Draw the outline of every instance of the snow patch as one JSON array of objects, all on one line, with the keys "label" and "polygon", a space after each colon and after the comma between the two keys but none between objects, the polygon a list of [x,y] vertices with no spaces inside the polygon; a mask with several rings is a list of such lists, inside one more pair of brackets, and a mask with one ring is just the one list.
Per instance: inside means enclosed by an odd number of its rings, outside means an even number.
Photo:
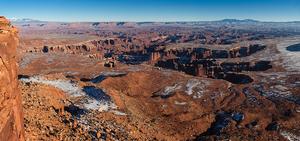
[{"label": "snow patch", "polygon": [[39,76],[33,76],[35,77],[25,78],[21,78],[20,80],[24,82],[29,82],[40,83],[52,86],[59,89],[63,91],[71,96],[81,96],[85,95],[81,88],[75,83],[69,80],[48,80],[43,78]]},{"label": "snow patch", "polygon": [[161,94],[162,96],[166,96],[170,95],[177,90],[181,89],[182,86],[180,84],[176,84],[172,86],[166,86],[164,90]]},{"label": "snow patch", "polygon": [[175,103],[174,101],[175,105],[186,105],[187,103],[188,102],[183,102],[175,101]]},{"label": "snow patch", "polygon": [[118,115],[126,115],[125,113],[117,112],[116,113],[117,106],[111,100],[109,96],[105,94],[105,92],[98,88],[91,86],[87,86],[83,88],[82,88],[74,82],[69,80],[48,80],[40,76],[33,76],[35,77],[25,78],[21,78],[20,81],[27,83],[31,82],[36,83],[40,83],[52,86],[59,89],[63,91],[72,97],[79,97],[80,100],[75,103],[76,106],[82,107],[88,110],[96,110],[100,112],[112,112]]},{"label": "snow patch", "polygon": [[126,113],[116,110],[111,111],[116,115],[124,116],[128,115]]},{"label": "snow patch", "polygon": [[300,141],[300,136],[298,136],[289,132],[285,131],[280,132],[280,134],[285,138],[290,141]]},{"label": "snow patch", "polygon": [[185,91],[187,95],[191,95],[194,97],[192,98],[198,99],[196,98],[201,98],[202,96],[206,91],[205,87],[206,89],[206,87],[209,83],[208,81],[196,79],[192,79],[188,80],[188,81],[186,85],[186,91]]},{"label": "snow patch", "polygon": [[300,42],[299,39],[295,38],[297,39],[292,39],[284,41],[283,41],[277,45],[277,49],[280,51],[280,55],[283,59],[283,64],[288,70],[289,71],[298,71],[299,73],[300,67],[300,52],[292,52],[287,50],[286,47],[287,47],[291,45],[296,44]]},{"label": "snow patch", "polygon": [[94,99],[89,99],[87,103],[84,103],[84,107],[88,109],[89,110],[98,110],[100,112],[107,112],[111,110],[117,109],[117,106],[113,103],[109,101],[110,102],[106,101],[98,101]]}]

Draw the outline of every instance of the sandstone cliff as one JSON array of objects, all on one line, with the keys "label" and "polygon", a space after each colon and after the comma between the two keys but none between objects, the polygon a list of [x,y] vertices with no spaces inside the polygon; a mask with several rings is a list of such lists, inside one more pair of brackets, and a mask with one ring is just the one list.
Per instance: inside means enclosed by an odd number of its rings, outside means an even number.
[{"label": "sandstone cliff", "polygon": [[0,141],[20,140],[24,140],[23,116],[22,108],[21,103],[21,97],[20,93],[18,89],[17,70],[16,57],[16,49],[18,45],[18,33],[17,29],[12,26],[8,20],[4,17],[0,16]]}]

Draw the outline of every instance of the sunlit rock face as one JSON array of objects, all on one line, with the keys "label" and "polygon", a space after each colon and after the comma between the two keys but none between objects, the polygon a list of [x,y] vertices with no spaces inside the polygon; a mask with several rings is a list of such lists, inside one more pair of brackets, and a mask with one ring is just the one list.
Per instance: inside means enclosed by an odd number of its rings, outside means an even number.
[{"label": "sunlit rock face", "polygon": [[16,49],[19,41],[17,36],[18,32],[16,28],[14,28],[6,18],[0,15],[0,140],[24,140],[23,116],[21,102],[21,97],[18,88],[17,74],[16,53]]}]

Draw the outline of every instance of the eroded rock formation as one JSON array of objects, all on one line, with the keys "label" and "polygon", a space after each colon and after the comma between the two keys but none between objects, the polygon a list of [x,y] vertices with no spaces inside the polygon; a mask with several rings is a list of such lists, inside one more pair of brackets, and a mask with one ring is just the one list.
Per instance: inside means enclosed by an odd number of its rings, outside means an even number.
[{"label": "eroded rock formation", "polygon": [[23,116],[21,102],[21,97],[18,88],[17,74],[16,53],[16,48],[18,44],[18,38],[17,33],[18,33],[17,29],[13,27],[7,19],[1,16],[0,17],[0,140],[8,141],[15,140],[24,140]]},{"label": "eroded rock formation", "polygon": [[[158,60],[155,64],[156,66],[181,71],[191,75],[219,79],[224,79],[229,81],[233,83],[247,83],[252,82],[251,78],[245,75],[239,74],[233,74],[236,73],[240,73],[244,71],[265,71],[272,68],[271,61],[243,62],[236,62],[218,61],[215,59],[239,58],[249,56],[266,48],[266,45],[254,44],[249,46],[241,47],[237,47],[227,50],[215,50],[211,49],[201,48],[189,49],[191,48],[180,50],[173,50],[165,51],[163,59]],[[233,80],[241,79],[241,81],[233,81]],[[153,54],[151,59],[153,61]]]}]

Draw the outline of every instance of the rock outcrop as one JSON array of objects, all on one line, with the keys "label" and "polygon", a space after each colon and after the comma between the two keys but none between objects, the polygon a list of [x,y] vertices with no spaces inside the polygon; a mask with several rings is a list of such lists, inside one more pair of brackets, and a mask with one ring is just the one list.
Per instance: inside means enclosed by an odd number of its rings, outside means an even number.
[{"label": "rock outcrop", "polygon": [[6,141],[17,140],[24,140],[23,114],[22,110],[20,93],[18,89],[17,71],[16,56],[16,50],[19,41],[17,36],[18,32],[16,28],[14,28],[6,18],[0,15],[0,140]]}]

